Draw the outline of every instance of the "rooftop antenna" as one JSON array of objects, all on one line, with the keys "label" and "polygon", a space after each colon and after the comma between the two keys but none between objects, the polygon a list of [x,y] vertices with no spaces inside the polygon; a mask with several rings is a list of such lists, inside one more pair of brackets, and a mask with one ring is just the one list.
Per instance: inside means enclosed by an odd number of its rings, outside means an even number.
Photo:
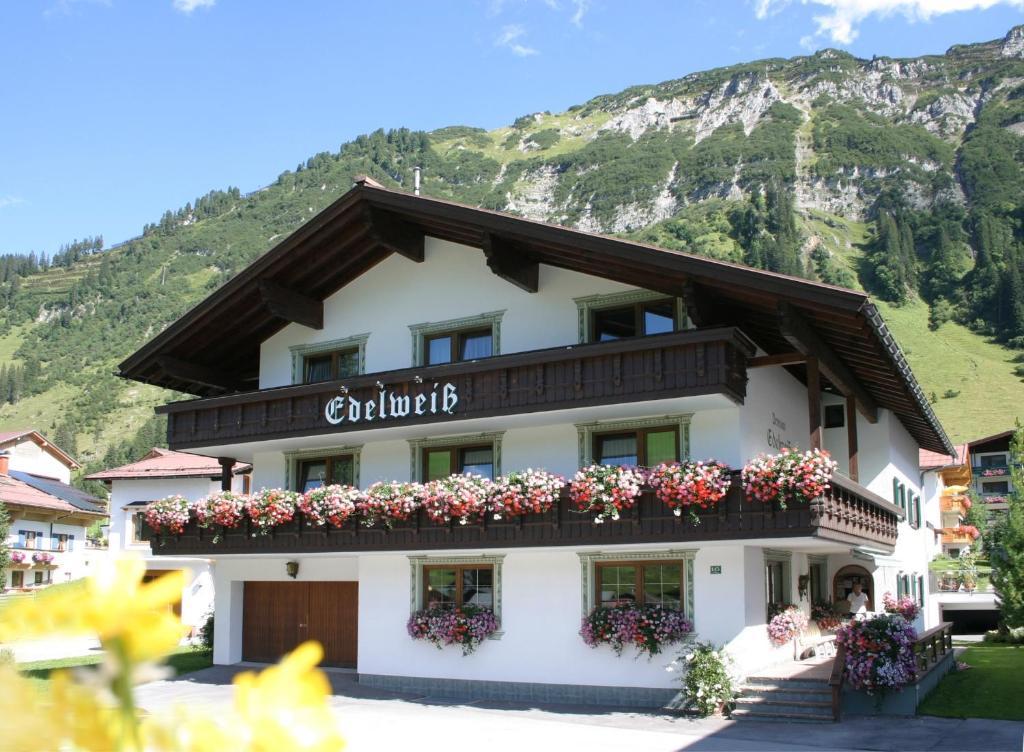
[{"label": "rooftop antenna", "polygon": [[414,183],[414,195],[418,196],[420,195],[421,175],[421,167],[416,165],[413,169]]}]

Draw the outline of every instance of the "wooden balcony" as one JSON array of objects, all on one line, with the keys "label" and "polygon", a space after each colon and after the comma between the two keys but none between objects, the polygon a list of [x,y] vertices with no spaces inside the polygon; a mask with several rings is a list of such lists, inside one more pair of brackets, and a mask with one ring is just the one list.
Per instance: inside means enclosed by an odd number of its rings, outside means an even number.
[{"label": "wooden balcony", "polygon": [[478,523],[441,525],[430,521],[422,510],[412,519],[396,524],[392,529],[360,527],[352,518],[341,528],[312,526],[297,513],[295,519],[264,536],[255,535],[248,522],[232,529],[201,529],[193,518],[181,535],[156,534],[146,526],[142,535],[152,542],[155,555],[214,556],[232,554],[278,554],[475,549],[652,543],[683,544],[710,541],[814,537],[853,546],[865,545],[877,550],[893,552],[897,536],[897,524],[902,514],[898,508],[843,476],[836,476],[828,494],[809,504],[794,504],[785,509],[746,500],[737,476],[727,497],[716,509],[698,512],[698,525],[685,513],[678,517],[649,491],[644,491],[637,506],[624,512],[620,520],[595,524],[592,514],[576,511],[566,495],[547,513],[500,520],[484,519]]},{"label": "wooden balcony", "polygon": [[174,403],[157,409],[168,414],[168,441],[171,449],[184,449],[434,422],[452,422],[466,419],[719,393],[740,404],[746,393],[746,360],[755,352],[752,343],[737,328],[715,328],[510,354],[466,362],[369,374],[342,380],[294,386]]}]

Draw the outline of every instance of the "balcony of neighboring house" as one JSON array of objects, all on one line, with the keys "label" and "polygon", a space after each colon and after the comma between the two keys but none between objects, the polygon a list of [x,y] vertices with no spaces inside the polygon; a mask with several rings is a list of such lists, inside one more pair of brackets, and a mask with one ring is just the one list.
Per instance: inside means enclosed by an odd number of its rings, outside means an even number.
[{"label": "balcony of neighboring house", "polygon": [[147,525],[142,536],[152,543],[155,555],[208,557],[225,554],[361,553],[381,551],[500,548],[695,542],[733,540],[810,538],[891,552],[895,549],[898,522],[903,515],[899,508],[844,476],[836,474],[827,492],[809,504],[791,504],[787,507],[747,500],[737,474],[725,498],[712,509],[695,509],[695,517],[677,514],[645,488],[636,506],[623,511],[620,519],[596,523],[592,514],[577,511],[565,490],[549,511],[496,520],[486,515],[469,524],[431,522],[422,508],[407,520],[395,521],[391,527],[365,527],[353,516],[340,527],[313,525],[298,511],[293,520],[262,535],[248,519],[234,528],[202,527],[193,516],[181,534],[154,533]]},{"label": "balcony of neighboring house", "polygon": [[175,403],[157,409],[167,414],[169,447],[176,450],[327,434],[341,434],[350,431],[499,416],[702,395],[722,395],[734,403],[742,403],[746,393],[747,361],[755,347],[739,329],[729,327],[697,330],[522,352],[448,364],[369,374],[338,380],[261,390]]}]

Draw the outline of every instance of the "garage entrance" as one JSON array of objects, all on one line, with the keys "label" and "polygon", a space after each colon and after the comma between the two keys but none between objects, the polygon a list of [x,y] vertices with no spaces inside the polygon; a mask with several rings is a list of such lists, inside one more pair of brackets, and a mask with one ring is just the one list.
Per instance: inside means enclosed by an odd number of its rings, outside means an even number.
[{"label": "garage entrance", "polygon": [[324,647],[323,665],[355,668],[357,656],[358,604],[358,582],[277,582],[249,581],[244,584],[242,659],[247,661],[262,662],[276,662],[280,657],[308,639],[318,640]]}]

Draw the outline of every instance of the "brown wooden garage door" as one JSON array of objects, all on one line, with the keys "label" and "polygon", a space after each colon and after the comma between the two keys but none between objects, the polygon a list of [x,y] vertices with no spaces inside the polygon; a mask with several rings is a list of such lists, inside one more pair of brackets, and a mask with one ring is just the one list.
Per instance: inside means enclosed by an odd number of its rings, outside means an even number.
[{"label": "brown wooden garage door", "polygon": [[356,667],[357,650],[358,582],[276,582],[248,581],[244,586],[243,627],[243,661],[274,662],[306,639],[318,640],[324,647],[323,665]]}]

